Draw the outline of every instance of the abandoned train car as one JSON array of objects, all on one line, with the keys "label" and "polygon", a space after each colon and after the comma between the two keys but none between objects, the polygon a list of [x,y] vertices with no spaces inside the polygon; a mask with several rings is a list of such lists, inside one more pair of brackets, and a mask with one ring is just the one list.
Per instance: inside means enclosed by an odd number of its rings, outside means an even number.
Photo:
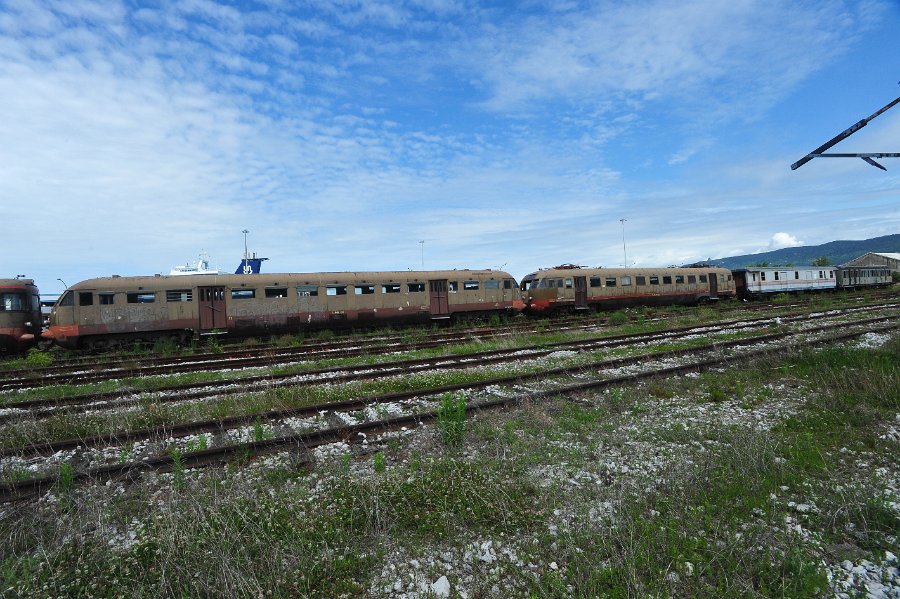
[{"label": "abandoned train car", "polygon": [[489,270],[303,273],[237,275],[206,275],[96,278],[70,286],[55,304],[44,337],[64,347],[96,349],[118,345],[167,339],[182,342],[205,335],[230,334],[240,336],[381,323],[419,322],[496,314],[515,314],[524,307],[516,280],[506,272]]},{"label": "abandoned train car", "polygon": [[0,279],[0,354],[21,352],[32,346],[40,336],[42,324],[39,296],[39,291],[32,279]]},{"label": "abandoned train car", "polygon": [[523,300],[530,312],[596,309],[614,309],[633,306],[681,304],[692,305],[735,296],[735,290],[731,272],[727,269],[715,267],[697,268],[588,268],[565,265],[532,273],[523,278],[521,285]]}]

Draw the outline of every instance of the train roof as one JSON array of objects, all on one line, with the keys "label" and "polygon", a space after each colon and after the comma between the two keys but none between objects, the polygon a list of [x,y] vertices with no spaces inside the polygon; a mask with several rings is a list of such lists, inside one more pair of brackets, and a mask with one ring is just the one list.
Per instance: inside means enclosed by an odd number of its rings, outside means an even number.
[{"label": "train roof", "polygon": [[563,266],[544,269],[526,275],[526,277],[556,276],[561,277],[569,276],[600,275],[618,276],[627,275],[635,276],[644,275],[657,275],[663,273],[671,274],[704,273],[712,271],[725,273],[730,271],[725,268],[716,266],[702,267],[660,267],[620,268],[586,267],[563,265]]},{"label": "train roof", "polygon": [[165,275],[143,276],[117,276],[88,279],[73,285],[67,289],[93,289],[113,291],[138,290],[145,288],[175,288],[216,286],[237,287],[251,287],[257,285],[269,286],[308,283],[316,283],[320,284],[362,282],[373,283],[397,281],[426,281],[432,279],[458,279],[462,277],[485,279],[513,279],[512,275],[504,271],[486,269],[480,270],[402,271],[366,271],[287,273],[271,273],[243,275],[228,274],[224,275],[189,275],[169,276]]},{"label": "train roof", "polygon": [[17,279],[0,279],[0,287],[36,287],[32,279],[26,279],[21,278]]}]

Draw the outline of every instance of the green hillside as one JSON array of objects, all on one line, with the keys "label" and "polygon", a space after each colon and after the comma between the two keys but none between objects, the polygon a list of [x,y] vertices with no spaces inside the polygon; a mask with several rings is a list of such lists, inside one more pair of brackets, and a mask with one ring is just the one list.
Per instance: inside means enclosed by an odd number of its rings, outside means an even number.
[{"label": "green hillside", "polygon": [[842,264],[869,252],[884,253],[900,253],[900,234],[895,234],[864,240],[845,240],[835,241],[816,246],[806,246],[787,248],[766,252],[715,259],[710,262],[732,269],[765,263],[772,266],[779,265],[809,265],[815,260],[821,257],[827,258],[829,265],[835,265]]}]

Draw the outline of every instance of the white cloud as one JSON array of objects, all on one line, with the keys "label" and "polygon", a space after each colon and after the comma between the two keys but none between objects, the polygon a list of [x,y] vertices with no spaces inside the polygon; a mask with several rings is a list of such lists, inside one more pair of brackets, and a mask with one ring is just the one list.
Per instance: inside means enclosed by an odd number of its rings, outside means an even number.
[{"label": "white cloud", "polygon": [[802,241],[800,241],[790,234],[783,232],[777,232],[772,237],[769,243],[768,250],[774,250],[791,247],[796,247],[804,245]]}]

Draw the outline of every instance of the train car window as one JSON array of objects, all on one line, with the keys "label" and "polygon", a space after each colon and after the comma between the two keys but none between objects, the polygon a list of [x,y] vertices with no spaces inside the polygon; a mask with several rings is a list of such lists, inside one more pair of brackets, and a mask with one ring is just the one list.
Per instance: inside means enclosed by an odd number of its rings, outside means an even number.
[{"label": "train car window", "polygon": [[140,303],[155,303],[155,292],[128,292],[126,295],[127,303],[131,304]]},{"label": "train car window", "polygon": [[297,295],[303,297],[318,296],[318,286],[314,285],[300,285],[296,287]]},{"label": "train car window", "polygon": [[21,293],[0,293],[0,311],[24,311],[26,306],[25,299],[25,295]]},{"label": "train car window", "polygon": [[115,293],[98,293],[99,305],[113,305],[114,303]]},{"label": "train car window", "polygon": [[166,290],[166,302],[192,302],[192,289],[183,289],[181,290]]},{"label": "train car window", "polygon": [[684,284],[685,280],[684,275],[676,275],[675,278],[675,283],[678,284]]},{"label": "train car window", "polygon": [[598,277],[591,277],[589,283],[591,287],[602,287],[602,282],[600,278]]},{"label": "train car window", "polygon": [[780,272],[776,271],[774,273],[774,280],[779,280],[779,273]]},{"label": "train car window", "polygon": [[794,273],[795,277],[794,278],[795,280],[799,280],[799,271],[795,271]]},{"label": "train car window", "polygon": [[707,283],[707,275],[703,274],[701,274],[700,276],[699,274],[699,279],[700,283]]},{"label": "train car window", "polygon": [[365,284],[367,285],[358,285],[354,286],[355,295],[365,295],[374,294],[376,289],[375,285]]},{"label": "train car window", "polygon": [[516,287],[515,282],[514,280],[510,279],[504,279],[504,289],[508,289],[506,290],[512,289]]},{"label": "train car window", "polygon": [[631,277],[629,276],[622,276],[621,279],[621,285],[625,286],[626,285],[631,285]]},{"label": "train car window", "polygon": [[555,288],[556,286],[556,280],[554,279],[549,279],[548,282],[548,287],[551,288]]},{"label": "train car window", "polygon": [[425,286],[424,282],[420,283],[408,283],[407,285],[408,289],[408,293],[420,293],[425,291]]},{"label": "train car window", "polygon": [[[765,271],[761,271],[760,274],[760,279],[761,281],[765,281],[766,279],[766,275]],[[754,279],[755,281],[755,276]]]},{"label": "train car window", "polygon": [[391,283],[387,284],[382,284],[382,293],[401,293],[401,284],[395,283]]},{"label": "train car window", "polygon": [[547,288],[547,279],[541,279],[538,285],[537,284],[537,288]]},{"label": "train car window", "polygon": [[472,280],[468,280],[463,282],[463,289],[467,291],[478,290],[480,286],[478,281]]},{"label": "train car window", "polygon": [[558,288],[562,288],[563,286],[563,279],[561,278],[559,279],[557,279],[557,286]]},{"label": "train car window", "polygon": [[734,280],[733,279],[732,275],[730,274],[727,275],[727,280],[730,281]]},{"label": "train car window", "polygon": [[496,280],[492,279],[485,281],[485,289],[499,290],[500,286],[500,282]]},{"label": "train car window", "polygon": [[93,292],[79,292],[79,306],[93,306]]},{"label": "train car window", "polygon": [[74,306],[74,292],[69,291],[64,294],[62,298],[59,302],[59,306],[62,307],[70,306]]},{"label": "train car window", "polygon": [[646,277],[644,276],[635,276],[636,284],[642,286],[646,285]]},{"label": "train car window", "polygon": [[670,276],[663,276],[663,284],[668,285],[672,284],[672,277]]},{"label": "train car window", "polygon": [[330,285],[326,287],[326,296],[338,296],[347,295],[347,286],[343,285]]},{"label": "train car window", "polygon": [[834,271],[829,271],[829,278],[833,279],[834,277]]},{"label": "train car window", "polygon": [[565,288],[572,288],[573,284],[573,279],[571,278],[565,278]]},{"label": "train car window", "polygon": [[697,280],[696,275],[688,275],[687,281],[688,279],[688,284],[696,284]]},{"label": "train car window", "polygon": [[720,274],[719,277],[720,283],[725,283],[725,276],[724,274]]},{"label": "train car window", "polygon": [[251,299],[255,298],[255,289],[231,289],[231,299]]},{"label": "train car window", "polygon": [[605,280],[605,286],[610,287],[615,287],[617,282],[616,277],[606,277]]},{"label": "train car window", "polygon": [[449,281],[448,284],[448,289],[450,293],[457,293],[458,291],[458,281]]},{"label": "train car window", "polygon": [[650,285],[659,285],[659,277],[656,275],[652,275],[649,277]]},{"label": "train car window", "polygon": [[265,298],[288,298],[288,292],[286,287],[279,287],[277,288],[265,288]]}]

